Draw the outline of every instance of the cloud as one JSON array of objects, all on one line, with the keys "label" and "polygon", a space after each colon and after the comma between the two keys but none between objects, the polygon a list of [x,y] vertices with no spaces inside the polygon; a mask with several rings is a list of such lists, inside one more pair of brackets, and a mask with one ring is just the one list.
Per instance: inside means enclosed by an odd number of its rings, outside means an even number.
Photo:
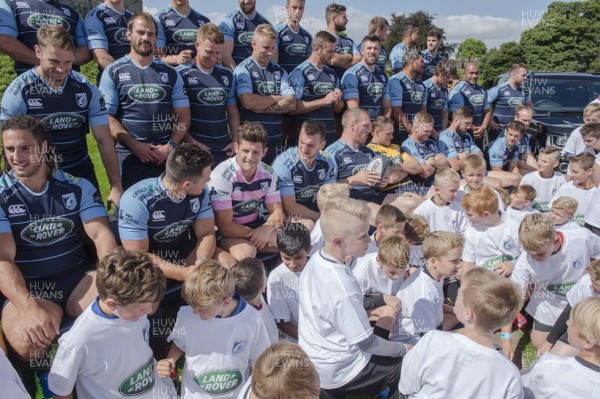
[{"label": "cloud", "polygon": [[143,9],[143,11],[152,14],[150,15],[154,15],[158,13],[158,12],[162,10],[156,7],[148,7],[144,6]]},{"label": "cloud", "polygon": [[488,48],[498,48],[500,44],[511,41],[518,41],[522,32],[534,25],[527,19],[516,20],[505,18],[489,16],[467,15],[452,15],[434,18],[434,25],[444,29],[447,43],[462,43],[465,39],[470,38],[478,39],[484,42]]}]

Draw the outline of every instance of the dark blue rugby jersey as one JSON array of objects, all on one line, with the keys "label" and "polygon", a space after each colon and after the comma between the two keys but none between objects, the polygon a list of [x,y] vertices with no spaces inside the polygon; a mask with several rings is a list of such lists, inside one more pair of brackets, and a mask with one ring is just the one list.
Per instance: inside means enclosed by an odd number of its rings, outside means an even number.
[{"label": "dark blue rugby jersey", "polygon": [[435,83],[430,79],[423,82],[425,89],[425,94],[423,102],[427,107],[427,112],[434,118],[434,128],[440,133],[442,126],[442,111],[448,109],[448,92],[446,87],[437,87]]},{"label": "dark blue rugby jersey", "polygon": [[228,13],[218,26],[223,33],[226,41],[233,40],[234,46],[232,55],[234,62],[238,65],[252,54],[252,48],[251,44],[254,31],[257,26],[264,23],[271,23],[257,11],[253,19],[248,19],[241,11],[237,10],[234,12]]},{"label": "dark blue rugby jersey", "polygon": [[401,107],[404,114],[411,124],[416,114],[422,110],[422,105],[424,101],[425,93],[425,86],[416,78],[413,80],[409,79],[402,71],[390,77],[388,85],[392,107]]},{"label": "dark blue rugby jersey", "polygon": [[[340,180],[345,179],[358,173],[369,163],[372,158],[376,155],[374,151],[364,145],[359,145],[359,149],[355,150],[343,141],[339,139],[325,149],[333,161],[335,170],[336,180]],[[352,189],[360,191],[366,197],[375,196],[378,192],[375,188],[367,186],[353,186]]]},{"label": "dark blue rugby jersey", "polygon": [[[207,187],[199,196],[187,196],[177,202],[171,197],[163,183],[161,177],[145,179],[135,184],[124,192],[120,202],[119,213],[119,234],[122,240],[149,240],[149,251],[165,258],[185,258],[187,254],[178,257],[176,253],[188,244],[190,237],[195,240],[193,226],[194,220],[213,219],[213,212],[209,200],[209,192]],[[167,256],[171,253],[175,256]]]},{"label": "dark blue rugby jersey", "polygon": [[[426,140],[423,144],[417,143],[412,137],[408,137],[401,145],[402,150],[413,156],[422,164],[426,161],[432,159],[440,152],[436,145],[434,140],[430,139]],[[435,174],[433,174],[427,178],[423,178],[417,175],[412,175],[414,182],[426,186],[432,186]]]},{"label": "dark blue rugby jersey", "polygon": [[[59,25],[65,28],[71,35],[77,47],[85,46],[87,42],[83,21],[78,12],[68,4],[55,0],[0,0],[0,34],[6,34],[16,38],[33,51],[37,40],[36,33],[39,27],[46,25]],[[18,76],[34,66],[15,61],[14,66]],[[79,66],[74,66],[74,70],[79,70]]]},{"label": "dark blue rugby jersey", "polygon": [[[100,84],[100,90],[104,96],[108,112],[119,120],[128,133],[141,142],[159,144],[164,144],[169,140],[172,132],[172,125],[178,121],[173,120],[172,109],[181,108],[189,106],[189,101],[183,90],[183,83],[181,77],[175,69],[164,63],[155,59],[145,68],[140,68],[126,55],[108,66],[104,72]],[[129,152],[120,142],[117,146],[117,152]]]},{"label": "dark blue rugby jersey", "polygon": [[89,82],[83,75],[71,70],[61,88],[55,89],[48,85],[35,69],[31,69],[14,80],[6,90],[2,99],[2,111],[0,119],[7,119],[15,115],[26,114],[34,116],[46,123],[47,129],[51,144],[55,145],[59,158],[59,165],[63,168],[70,168],[88,159],[88,152],[86,138],[90,126],[108,125],[108,114],[101,94],[97,87]]},{"label": "dark blue rugby jersey", "polygon": [[493,115],[493,119],[498,123],[504,126],[514,119],[516,107],[530,101],[528,94],[525,91],[523,86],[519,86],[515,88],[512,87],[509,82],[505,82],[492,88],[487,91],[487,100],[488,104],[494,104]]},{"label": "dark blue rugby jersey", "polygon": [[371,120],[373,120],[378,116],[383,115],[383,100],[390,100],[389,90],[387,86],[388,80],[386,73],[380,69],[374,66],[372,71],[365,65],[361,61],[347,70],[342,79],[341,84],[344,101],[356,97],[359,101],[359,106],[367,111]]},{"label": "dark blue rugby jersey", "polygon": [[473,121],[473,126],[479,126],[482,124],[484,116],[484,111],[489,109],[489,105],[487,99],[487,90],[481,86],[478,85],[472,86],[468,83],[464,81],[460,81],[452,90],[449,97],[449,110],[452,112],[461,106],[466,106],[474,112]]},{"label": "dark blue rugby jersey", "polygon": [[108,217],[99,194],[89,181],[69,175],[59,170],[49,179],[44,192],[34,193],[17,180],[11,171],[0,177],[0,233],[12,233],[16,246],[15,263],[25,278],[49,277],[75,268],[88,261],[82,244],[83,240],[82,227],[85,222],[100,217]]},{"label": "dark blue rugby jersey", "polygon": [[[90,11],[86,17],[84,24],[87,36],[88,47],[90,51],[96,49],[104,49],[116,60],[126,55],[130,50],[130,43],[126,35],[128,22],[132,14],[128,9],[120,13],[103,3]],[[99,77],[101,76],[103,69],[98,65]]]},{"label": "dark blue rugby jersey", "polygon": [[420,52],[423,58],[423,73],[422,80],[425,81],[431,78],[435,74],[435,70],[437,65],[443,58],[439,51],[436,56],[432,56],[430,52],[426,49]]},{"label": "dark blue rugby jersey", "polygon": [[[277,95],[286,96],[294,94],[293,88],[289,85],[289,78],[287,72],[280,66],[271,60],[264,68],[258,65],[251,56],[238,65],[234,72],[236,88],[238,97],[244,94],[259,94],[265,96]],[[276,141],[282,139],[281,119],[281,114],[261,113],[256,113],[241,106],[240,115],[241,122],[255,122],[260,123],[264,126],[268,133],[269,141]]]},{"label": "dark blue rugby jersey", "polygon": [[208,18],[193,9],[186,15],[181,15],[171,7],[167,7],[155,15],[158,27],[156,46],[158,48],[165,48],[166,55],[171,55],[178,54],[184,50],[191,50],[194,58],[196,55],[195,42],[197,37],[198,29],[206,23],[211,22]]},{"label": "dark blue rugby jersey", "polygon": [[[311,101],[325,97],[330,92],[339,87],[339,80],[334,70],[326,65],[320,70],[313,65],[310,61],[304,61],[290,74],[290,83],[294,89],[296,100]],[[334,110],[333,105],[328,105],[307,113],[298,115],[298,125],[300,126],[306,120],[317,120],[325,124],[327,130],[327,134],[331,135],[335,134],[334,119]]]},{"label": "dark blue rugby jersey", "polygon": [[[360,52],[359,51],[356,45],[353,40],[347,37],[342,37],[334,35],[336,39],[335,54],[347,54],[354,55]],[[341,80],[343,76],[347,69],[336,67],[331,67],[337,74],[339,79]]]},{"label": "dark blue rugby jersey", "polygon": [[[380,49],[380,53],[376,63],[377,67],[381,69],[381,70],[385,72],[388,57],[387,52],[383,46],[381,46]],[[362,53],[362,44],[361,42],[358,46],[358,50]]]},{"label": "dark blue rugby jersey", "polygon": [[306,30],[301,27],[298,32],[294,32],[285,22],[282,22],[275,27],[277,34],[277,43],[279,56],[278,61],[279,65],[285,69],[288,74],[292,72],[295,68],[307,59],[312,54],[312,36]]},{"label": "dark blue rugby jersey", "polygon": [[234,73],[229,69],[217,64],[210,73],[205,73],[194,63],[185,65],[180,65],[177,69],[182,77],[185,91],[189,99],[191,114],[191,124],[189,132],[194,139],[208,146],[211,150],[220,151],[231,142],[229,131],[226,106],[236,104]]},{"label": "dark blue rugby jersey", "polygon": [[325,152],[319,152],[314,162],[313,167],[309,170],[298,154],[298,147],[292,147],[277,156],[273,164],[273,169],[278,179],[276,183],[282,197],[287,196],[295,195],[296,202],[314,211],[319,212],[316,200],[316,196],[319,189],[322,185],[336,182],[335,170],[332,159]]}]

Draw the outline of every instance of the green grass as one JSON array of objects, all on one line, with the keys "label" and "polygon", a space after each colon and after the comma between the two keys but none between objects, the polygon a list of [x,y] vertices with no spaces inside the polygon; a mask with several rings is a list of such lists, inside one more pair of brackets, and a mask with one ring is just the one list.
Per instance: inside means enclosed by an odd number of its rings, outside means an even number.
[{"label": "green grass", "polygon": [[88,147],[89,155],[92,160],[103,200],[106,202],[106,198],[108,197],[110,190],[110,186],[108,180],[108,178],[97,147],[97,143],[93,135],[91,133],[87,135],[87,143]]}]

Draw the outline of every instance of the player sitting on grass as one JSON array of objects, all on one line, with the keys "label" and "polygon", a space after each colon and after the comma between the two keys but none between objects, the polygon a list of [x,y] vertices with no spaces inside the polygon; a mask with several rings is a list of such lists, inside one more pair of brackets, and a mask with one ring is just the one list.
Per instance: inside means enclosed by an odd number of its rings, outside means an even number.
[{"label": "player sitting on grass", "polygon": [[[446,324],[447,329],[454,327],[456,319],[450,315],[452,311],[443,304],[444,300],[442,289],[445,278],[455,276],[461,267],[461,257],[464,242],[463,238],[453,233],[440,231],[435,231],[425,238],[423,245],[423,252],[426,259],[426,264],[415,272],[405,281],[396,295],[400,299],[402,306],[401,317],[396,318],[390,336],[391,340],[414,344],[427,332],[441,327]],[[445,310],[448,315],[444,316]]]},{"label": "player sitting on grass", "polygon": [[600,297],[583,299],[572,311],[568,323],[568,342],[581,351],[577,357],[563,357],[547,353],[537,360],[523,376],[523,385],[526,399],[574,398],[592,398],[597,396],[600,383]]},{"label": "player sitting on grass", "polygon": [[477,268],[466,273],[463,278],[454,309],[457,319],[463,324],[463,328],[454,333],[433,330],[427,333],[407,355],[403,360],[399,391],[409,397],[448,398],[484,398],[489,399],[522,398],[523,392],[521,377],[517,368],[497,351],[493,342],[493,334],[498,328],[514,319],[522,305],[519,289],[508,280],[488,270]]},{"label": "player sitting on grass", "polygon": [[235,282],[232,271],[216,262],[210,260],[202,263],[193,271],[185,282],[182,291],[182,296],[189,306],[184,306],[179,310],[176,323],[169,337],[172,345],[167,358],[159,361],[157,368],[158,374],[161,378],[169,378],[176,369],[176,361],[185,354],[185,360],[181,389],[181,397],[209,398],[218,394],[220,398],[235,399],[260,354],[269,346],[269,339],[263,322],[258,312],[234,291]]},{"label": "player sitting on grass", "polygon": [[95,398],[113,398],[127,396],[152,399],[157,398],[177,398],[172,381],[157,378],[152,350],[148,344],[150,324],[147,315],[152,313],[164,294],[166,286],[166,277],[148,254],[138,251],[128,252],[124,251],[106,256],[97,266],[96,284],[99,295],[77,320],[71,329],[60,338],[58,348],[49,377],[49,386],[56,398],[71,398],[74,386],[80,399]]}]

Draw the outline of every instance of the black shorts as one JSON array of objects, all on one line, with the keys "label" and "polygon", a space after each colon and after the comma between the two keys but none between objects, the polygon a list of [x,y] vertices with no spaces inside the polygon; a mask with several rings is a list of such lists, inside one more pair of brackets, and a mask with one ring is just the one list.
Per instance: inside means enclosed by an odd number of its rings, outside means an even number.
[{"label": "black shorts", "polygon": [[63,171],[77,177],[85,178],[87,180],[96,188],[96,190],[100,191],[98,182],[95,173],[94,167],[91,159],[89,157],[81,162],[71,167],[67,168],[62,168]]},{"label": "black shorts", "polygon": [[58,274],[40,278],[26,278],[26,285],[32,297],[47,300],[58,305],[64,310],[69,298],[78,284],[90,270],[92,270],[91,266],[88,262],[84,262],[81,266]]},{"label": "black shorts", "polygon": [[549,332],[551,331],[553,326],[550,326],[542,323],[534,319],[533,329],[540,332]]},{"label": "black shorts", "polygon": [[388,194],[394,194],[385,191],[379,192],[374,190],[367,192],[360,190],[350,188],[350,196],[351,198],[375,203],[381,205],[384,201]]},{"label": "black shorts", "polygon": [[131,153],[125,152],[118,152],[119,168],[123,189],[125,190],[141,180],[160,176],[165,170],[165,164],[144,163]]}]

